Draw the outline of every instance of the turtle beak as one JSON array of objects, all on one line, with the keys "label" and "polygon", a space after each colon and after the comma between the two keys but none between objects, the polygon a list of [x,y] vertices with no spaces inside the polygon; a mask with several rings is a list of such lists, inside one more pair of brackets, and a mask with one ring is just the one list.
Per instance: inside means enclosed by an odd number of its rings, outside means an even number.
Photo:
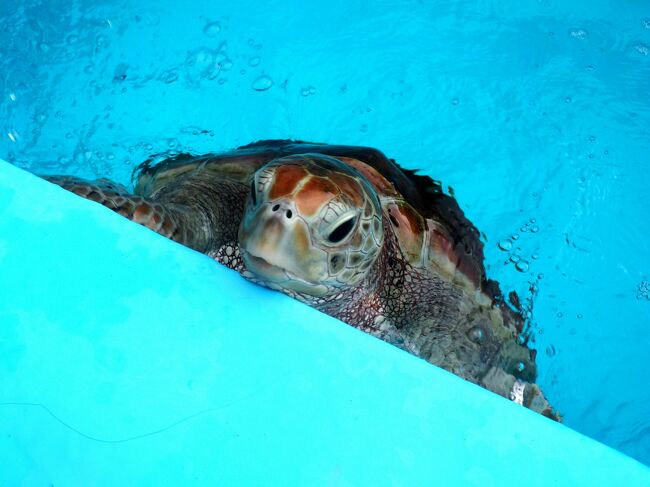
[{"label": "turtle beak", "polygon": [[257,208],[247,208],[239,232],[240,249],[246,268],[262,280],[273,282],[295,290],[299,281],[301,293],[307,288],[319,287],[327,272],[327,255],[311,244],[308,225],[299,215],[291,201],[282,200],[261,205]]},{"label": "turtle beak", "polygon": [[243,251],[245,261],[250,270],[275,282],[285,281],[287,277],[283,271],[295,265],[283,250],[291,247],[291,236],[286,224],[279,216],[272,215],[265,219],[262,215],[258,216],[246,226],[248,231],[240,231],[240,245]]}]

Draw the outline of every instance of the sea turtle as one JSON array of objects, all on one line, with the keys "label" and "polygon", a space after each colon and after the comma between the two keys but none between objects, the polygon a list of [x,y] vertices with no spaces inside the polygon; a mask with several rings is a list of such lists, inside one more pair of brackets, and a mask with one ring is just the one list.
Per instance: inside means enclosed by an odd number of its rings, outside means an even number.
[{"label": "sea turtle", "polygon": [[45,176],[48,180],[87,199],[93,200],[144,226],[207,255],[254,282],[282,292],[490,390],[552,418],[559,419],[536,384],[535,352],[522,343],[522,315],[506,304],[496,282],[487,280],[483,263],[483,247],[478,230],[468,220],[453,197],[444,193],[439,182],[402,168],[375,149],[284,140],[254,142],[227,153],[198,156],[183,154],[159,162],[147,161],[139,167],[133,195],[124,187],[103,178],[93,182],[65,176]]}]

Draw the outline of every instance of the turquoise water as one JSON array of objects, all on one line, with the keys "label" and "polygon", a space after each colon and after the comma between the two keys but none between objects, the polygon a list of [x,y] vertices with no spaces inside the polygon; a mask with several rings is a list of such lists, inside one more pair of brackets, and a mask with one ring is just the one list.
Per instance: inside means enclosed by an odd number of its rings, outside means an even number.
[{"label": "turquoise water", "polygon": [[647,186],[650,149],[650,7],[647,3],[541,1],[375,2],[282,2],[271,5],[255,2],[192,2],[191,9],[176,2],[32,2],[0,4],[0,157],[35,172],[64,172],[86,177],[107,176],[128,184],[133,167],[153,153],[217,151],[262,138],[296,138],[326,142],[376,146],[408,168],[417,168],[452,187],[464,210],[485,234],[489,273],[507,289],[513,289],[532,304],[530,321],[540,365],[539,383],[564,415],[567,425],[650,464],[650,395],[644,361],[650,341],[650,198]]}]

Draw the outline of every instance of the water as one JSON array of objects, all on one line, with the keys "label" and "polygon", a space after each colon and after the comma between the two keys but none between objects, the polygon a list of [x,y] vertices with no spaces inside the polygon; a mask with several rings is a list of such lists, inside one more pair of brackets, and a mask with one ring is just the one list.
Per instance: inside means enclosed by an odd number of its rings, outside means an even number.
[{"label": "water", "polygon": [[488,271],[507,290],[516,290],[529,311],[543,390],[564,415],[565,424],[650,464],[650,395],[644,363],[650,343],[650,193],[647,189],[650,160],[650,5],[644,2],[582,1],[413,1],[387,2],[329,1],[320,5],[286,1],[277,3],[193,1],[190,8],[168,0],[153,2],[29,1],[0,3],[0,156],[29,171],[109,177],[128,184],[134,166],[153,153],[218,151],[263,138],[298,138],[313,141],[376,146],[408,168],[418,168],[451,187],[471,219],[485,232]]}]

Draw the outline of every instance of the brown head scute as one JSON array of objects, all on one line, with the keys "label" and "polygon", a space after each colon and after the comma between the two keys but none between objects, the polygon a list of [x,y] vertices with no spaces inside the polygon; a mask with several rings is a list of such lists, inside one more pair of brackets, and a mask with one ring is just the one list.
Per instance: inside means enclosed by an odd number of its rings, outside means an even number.
[{"label": "brown head scute", "polygon": [[288,164],[282,167],[278,167],[275,175],[273,187],[271,189],[269,196],[272,199],[277,199],[292,194],[296,189],[297,185],[303,181],[307,175],[305,168],[296,164]]},{"label": "brown head scute", "polygon": [[376,259],[383,241],[382,212],[378,195],[365,178],[353,168],[334,158],[317,154],[300,154],[273,160],[256,171],[251,180],[251,192],[240,228],[239,238],[243,259],[247,268],[254,273],[260,282],[308,295],[321,297],[338,293],[344,288],[358,283]]}]

